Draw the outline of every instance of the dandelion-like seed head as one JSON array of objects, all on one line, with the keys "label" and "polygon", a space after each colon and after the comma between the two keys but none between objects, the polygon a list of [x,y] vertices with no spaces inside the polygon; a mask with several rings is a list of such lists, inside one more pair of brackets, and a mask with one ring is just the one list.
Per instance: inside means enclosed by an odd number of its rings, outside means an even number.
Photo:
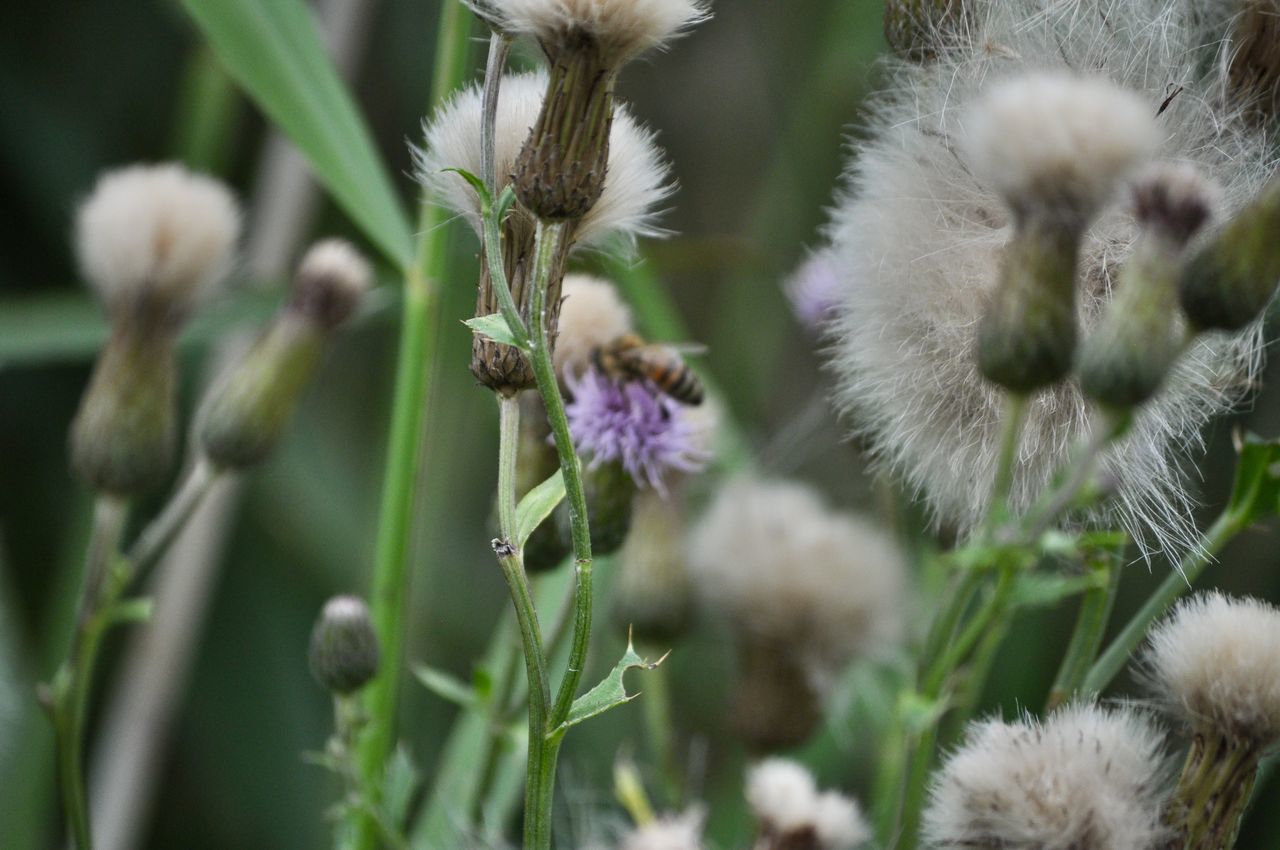
[{"label": "dandelion-like seed head", "polygon": [[1163,766],[1162,736],[1147,720],[1129,708],[1110,710],[1091,705],[1074,705],[1059,710],[1042,723],[1030,717],[1012,723],[990,720],[971,725],[964,744],[946,760],[935,780],[924,818],[926,839],[935,848],[986,847],[1013,850],[1149,850],[1161,840],[1160,797]]},{"label": "dandelion-like seed head", "polygon": [[902,553],[890,537],[863,518],[833,512],[811,488],[797,483],[740,478],[724,485],[695,529],[690,540],[690,568],[704,605],[724,615],[736,632],[786,645],[801,658],[810,676],[821,685],[855,654],[871,651],[900,637],[904,619],[906,565]]},{"label": "dandelion-like seed head", "polygon": [[373,275],[369,263],[350,242],[339,238],[328,238],[315,243],[302,258],[295,276],[290,304],[294,308],[318,323],[321,327],[332,328],[346,320],[355,310],[364,294],[372,287]]},{"label": "dandelion-like seed head", "polygon": [[557,375],[580,375],[590,366],[593,351],[633,331],[630,307],[622,300],[613,282],[584,274],[568,274],[564,279],[562,287],[563,300],[560,314],[554,359]]},{"label": "dandelion-like seed head", "polygon": [[636,484],[652,487],[662,493],[666,492],[665,477],[675,472],[694,473],[704,468],[711,455],[706,426],[697,418],[686,415],[686,408],[643,381],[616,381],[591,368],[578,377],[564,376],[573,399],[565,407],[576,447],[588,458],[591,466],[619,462]]},{"label": "dandelion-like seed head", "polygon": [[1132,167],[1155,150],[1159,140],[1152,103],[1102,77],[1085,77],[1059,71],[1021,74],[995,84],[975,102],[967,121],[966,150],[976,173],[999,193],[1018,216],[1046,209],[1052,216],[1083,224],[1118,187],[1118,182]]},{"label": "dandelion-like seed head", "polygon": [[705,820],[705,811],[699,807],[694,807],[679,815],[667,815],[659,818],[628,833],[623,839],[620,845],[620,850],[703,850],[702,836]]},{"label": "dandelion-like seed head", "polygon": [[1236,599],[1213,591],[1182,601],[1172,614],[1151,632],[1146,657],[1150,680],[1172,708],[1191,728],[1207,728],[1266,747],[1280,741],[1280,610],[1258,599]]},{"label": "dandelion-like seed head", "polygon": [[784,289],[796,318],[805,329],[815,335],[822,333],[837,311],[843,290],[840,268],[828,250],[813,252],[785,281]]},{"label": "dandelion-like seed head", "polygon": [[1135,219],[1145,228],[1168,240],[1178,247],[1182,247],[1204,226],[1220,203],[1220,193],[1216,185],[1193,164],[1183,163],[1161,163],[1150,167],[1133,182],[1132,195]]},{"label": "dandelion-like seed head", "polygon": [[[925,500],[939,522],[966,532],[984,517],[997,460],[1004,394],[983,379],[972,358],[975,335],[994,290],[1012,225],[1002,194],[969,159],[967,115],[991,79],[1044,68],[1089,68],[1143,100],[1147,119],[1159,110],[1160,159],[1190,163],[1221,187],[1221,222],[1254,198],[1279,164],[1267,135],[1222,107],[1226,82],[1216,65],[1202,62],[1204,41],[1164,0],[1057,0],[1047,5],[973,0],[967,4],[967,33],[929,64],[894,64],[892,84],[872,104],[858,152],[828,232],[845,290],[830,336],[837,403],[870,451]],[[1199,544],[1182,465],[1186,455],[1200,447],[1202,425],[1236,404],[1251,385],[1262,350],[1256,323],[1237,336],[1201,337],[1181,356],[1158,394],[1138,411],[1128,436],[1105,455],[1103,472],[1116,483],[1114,499],[1090,518],[1122,525],[1149,552],[1164,550],[1175,557]],[[1038,393],[1030,402],[1014,476],[1011,508],[1025,512],[1090,429],[1091,407],[1072,380]],[[1110,301],[1119,268],[1130,257],[1140,224],[1118,204],[1104,209],[1085,233],[1079,252],[1076,301],[1082,338],[1090,335]]]},{"label": "dandelion-like seed head", "polygon": [[111,310],[147,298],[164,305],[179,317],[223,280],[231,265],[234,248],[240,231],[240,214],[233,195],[221,182],[175,164],[126,166],[104,173],[78,209],[75,225],[75,241],[82,272]]},{"label": "dandelion-like seed head", "polygon": [[[575,237],[580,247],[599,247],[613,239],[630,246],[639,237],[663,235],[656,223],[660,205],[671,195],[670,167],[656,143],[655,134],[641,125],[624,106],[617,105],[610,133],[608,173],[600,199],[576,224]],[[475,191],[457,174],[445,169],[461,169],[477,175],[481,173],[482,86],[475,85],[457,93],[424,124],[425,146],[414,151],[416,177],[430,195],[458,215],[465,217],[475,232],[481,234],[480,203]],[[501,85],[495,124],[495,160],[499,194],[510,184],[517,157],[540,111],[548,80],[544,72],[507,75]],[[519,209],[513,215],[529,216]]]},{"label": "dandelion-like seed head", "polygon": [[567,46],[588,38],[597,45],[610,65],[616,67],[650,49],[660,48],[673,38],[709,17],[706,3],[699,0],[488,0],[488,5],[506,32],[534,37],[552,59]]},{"label": "dandelion-like seed head", "polygon": [[749,770],[746,785],[746,797],[765,834],[778,837],[807,836],[818,850],[846,850],[862,844],[872,836],[856,802],[835,791],[820,792],[809,770],[796,762],[780,758],[771,758],[761,761]]}]

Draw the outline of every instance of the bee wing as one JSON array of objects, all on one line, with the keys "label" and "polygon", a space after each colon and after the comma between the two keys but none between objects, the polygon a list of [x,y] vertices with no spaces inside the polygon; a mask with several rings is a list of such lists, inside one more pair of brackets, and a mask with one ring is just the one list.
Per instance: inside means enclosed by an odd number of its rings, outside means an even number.
[{"label": "bee wing", "polygon": [[705,344],[694,342],[677,342],[675,343],[662,343],[662,347],[676,354],[687,357],[694,356],[701,356],[708,353],[708,348]]}]

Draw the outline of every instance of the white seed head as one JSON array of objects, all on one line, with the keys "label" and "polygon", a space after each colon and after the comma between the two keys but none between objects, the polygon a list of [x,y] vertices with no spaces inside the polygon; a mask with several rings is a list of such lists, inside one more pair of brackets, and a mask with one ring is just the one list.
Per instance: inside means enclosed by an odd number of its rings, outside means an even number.
[{"label": "white seed head", "polygon": [[563,42],[580,34],[588,35],[601,49],[608,64],[617,66],[648,50],[661,47],[673,38],[709,17],[707,5],[699,0],[486,0],[488,7],[503,29],[513,34],[532,36],[552,55]]},{"label": "white seed head", "polygon": [[221,182],[174,164],[128,166],[103,173],[76,213],[75,240],[82,272],[108,306],[126,303],[146,294],[168,302],[180,312],[195,303],[221,281],[229,270],[240,229],[240,214],[234,197]]},{"label": "white seed head", "polygon": [[706,813],[699,807],[694,807],[679,816],[669,815],[657,819],[628,833],[622,840],[619,850],[703,850],[702,836]]},{"label": "white seed head", "polygon": [[373,286],[373,272],[367,260],[353,244],[341,238],[328,238],[317,242],[310,247],[300,262],[298,272],[300,276],[322,278],[329,280],[352,298],[358,299]]},{"label": "white seed head", "polygon": [[1042,723],[1030,717],[1012,723],[990,720],[971,725],[964,744],[946,760],[935,780],[923,823],[928,846],[936,848],[979,847],[1012,850],[1154,850],[1161,838],[1160,797],[1164,767],[1161,734],[1139,714],[1127,708],[1108,710],[1090,704],[1064,707]]},{"label": "white seed head", "polygon": [[1151,632],[1145,661],[1151,681],[1173,710],[1192,728],[1207,728],[1269,746],[1280,741],[1280,609],[1253,598],[1236,599],[1211,591],[1181,602],[1171,615]]},{"label": "white seed head", "polygon": [[1118,190],[1120,181],[1137,163],[1150,156],[1159,143],[1159,132],[1154,119],[1157,104],[1102,77],[1085,77],[1058,71],[1020,74],[995,84],[980,95],[966,120],[966,150],[975,172],[1010,204],[1016,214],[1033,214],[1038,210],[1084,224],[1102,202]]},{"label": "white seed head", "polygon": [[772,834],[781,835],[811,831],[816,836],[820,850],[845,850],[859,845],[870,839],[870,831],[856,802],[835,791],[820,792],[813,777],[806,768],[796,762],[780,758],[769,758],[749,769],[746,785],[747,801],[764,829]]},{"label": "white seed head", "polygon": [[906,561],[893,539],[865,519],[831,511],[814,491],[800,484],[742,478],[726,483],[696,527],[690,540],[690,569],[703,606],[724,615],[733,629],[753,637],[781,643],[796,649],[815,685],[821,687],[854,655],[872,651],[900,637],[905,617]]},{"label": "white seed head", "polygon": [[567,274],[562,283],[562,301],[554,359],[556,374],[578,377],[588,368],[594,350],[633,330],[630,308],[621,298],[614,284],[606,280],[584,274]]},{"label": "white seed head", "polygon": [[[656,143],[655,134],[638,123],[621,103],[616,107],[611,133],[608,172],[601,198],[576,225],[577,245],[596,248],[615,238],[632,245],[637,237],[664,235],[656,220],[660,212],[658,206],[675,191],[670,179],[670,167]],[[417,178],[432,198],[468,221],[476,233],[480,234],[480,205],[475,191],[457,174],[445,169],[458,168],[479,176],[481,171],[482,88],[477,85],[458,92],[424,124],[425,145],[413,151]],[[494,148],[499,194],[510,184],[515,161],[538,116],[547,84],[545,72],[506,75],[501,85],[495,122]]]},{"label": "white seed head", "polygon": [[[877,459],[926,499],[938,521],[966,532],[984,516],[997,461],[1003,394],[981,378],[973,358],[974,337],[995,283],[1012,222],[996,185],[978,178],[966,150],[964,117],[994,75],[1009,76],[1038,67],[1090,68],[1145,100],[1150,116],[1173,95],[1157,122],[1162,136],[1159,158],[1193,164],[1222,188],[1218,223],[1254,196],[1278,166],[1268,135],[1222,110],[1224,79],[1200,74],[1199,35],[1189,35],[1177,9],[1163,0],[1000,0],[969,0],[965,6],[971,22],[962,43],[929,64],[894,64],[891,83],[873,104],[829,232],[843,284],[840,312],[831,328],[831,367],[837,378],[836,401]],[[1199,545],[1181,462],[1200,446],[1202,425],[1238,402],[1252,382],[1262,350],[1257,325],[1238,336],[1201,337],[1175,366],[1161,393],[1139,411],[1129,436],[1104,459],[1105,474],[1116,483],[1116,498],[1095,519],[1122,524],[1146,549],[1177,555]],[[1072,380],[1032,399],[1015,472],[1013,508],[1026,511],[1089,428],[1090,407]],[[1118,197],[1087,232],[1081,250],[1077,306],[1084,335],[1094,328],[1110,300],[1112,285],[1141,228]]]},{"label": "white seed head", "polygon": [[1173,243],[1175,248],[1181,248],[1197,233],[1221,204],[1220,191],[1216,184],[1194,165],[1187,162],[1161,162],[1148,167],[1133,181],[1132,196],[1135,217],[1141,225]]}]

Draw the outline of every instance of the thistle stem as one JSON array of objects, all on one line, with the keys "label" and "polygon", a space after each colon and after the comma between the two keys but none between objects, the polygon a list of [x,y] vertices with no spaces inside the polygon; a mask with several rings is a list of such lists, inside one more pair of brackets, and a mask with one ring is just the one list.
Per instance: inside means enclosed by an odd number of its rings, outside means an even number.
[{"label": "thistle stem", "polygon": [[[367,687],[364,695],[367,726],[358,745],[358,762],[365,786],[378,790],[395,737],[395,718],[403,656],[404,622],[408,599],[409,559],[416,486],[422,459],[422,438],[432,379],[438,361],[439,282],[448,276],[446,215],[435,203],[425,202],[420,209],[417,232],[421,234],[413,265],[405,270],[402,321],[386,469],[382,493],[371,596],[371,612],[383,654],[378,676]],[[436,58],[429,105],[432,109],[465,80],[472,17],[461,3],[442,3],[437,33]],[[376,841],[377,825],[371,817],[356,815],[354,846],[360,850],[371,850]]]},{"label": "thistle stem", "polygon": [[1008,507],[1007,503],[1012,489],[1019,442],[1029,403],[1029,397],[1020,393],[1009,393],[1006,397],[996,474],[994,480],[991,504],[989,510],[993,517],[1002,518],[1007,515]]},{"label": "thistle stem", "polygon": [[1103,413],[1102,422],[1093,429],[1087,441],[1080,446],[1067,464],[1068,476],[1060,485],[1051,489],[1036,503],[1023,521],[1023,529],[1021,536],[1024,540],[1035,541],[1064,512],[1069,509],[1089,483],[1104,450],[1127,431],[1132,421],[1130,413]]},{"label": "thistle stem", "polygon": [[1081,601],[1077,620],[1068,648],[1049,696],[1045,710],[1051,711],[1063,704],[1079,691],[1086,676],[1098,653],[1119,587],[1123,546],[1103,549],[1090,563],[1090,568],[1098,579],[1098,585],[1085,593]]},{"label": "thistle stem", "polygon": [[1081,684],[1082,691],[1097,693],[1105,689],[1125,665],[1133,652],[1143,641],[1151,624],[1162,615],[1191,588],[1219,550],[1244,529],[1246,523],[1231,509],[1221,515],[1208,530],[1200,547],[1181,561],[1093,664]]},{"label": "thistle stem", "polygon": [[222,471],[214,467],[204,456],[198,456],[189,472],[173,496],[157,516],[144,530],[129,548],[126,556],[134,571],[144,570],[164,553],[182,530],[220,476]]},{"label": "thistle stem", "polygon": [[101,638],[110,621],[111,610],[118,599],[127,579],[117,568],[116,561],[128,511],[127,503],[108,496],[100,496],[96,504],[75,628],[69,655],[55,675],[50,691],[50,708],[57,743],[60,784],[68,830],[76,850],[92,850],[92,840],[83,773],[83,740],[90,690]]}]

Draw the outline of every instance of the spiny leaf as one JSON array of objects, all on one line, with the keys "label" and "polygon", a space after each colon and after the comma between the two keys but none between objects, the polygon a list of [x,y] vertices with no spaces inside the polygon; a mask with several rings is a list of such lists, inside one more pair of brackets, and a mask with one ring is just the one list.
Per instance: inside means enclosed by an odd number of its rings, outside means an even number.
[{"label": "spiny leaf", "polygon": [[630,638],[625,653],[605,679],[574,701],[564,722],[549,734],[562,736],[568,729],[589,719],[604,713],[635,698],[639,694],[627,694],[624,683],[624,676],[627,671],[634,668],[649,670],[656,668],[666,659],[666,655],[653,662],[648,662],[636,653]]},{"label": "spiny leaf", "polygon": [[499,313],[495,313],[464,320],[464,324],[471,328],[473,332],[499,343],[518,347],[518,343],[512,334],[509,326],[503,316]]},{"label": "spiny leaf", "polygon": [[535,487],[521,499],[516,511],[516,528],[518,541],[517,545],[522,548],[536,529],[555,509],[565,496],[566,492],[561,470],[558,470],[544,481]]},{"label": "spiny leaf", "polygon": [[329,189],[337,203],[402,272],[411,265],[413,253],[412,227],[394,191],[384,164],[378,156],[369,132],[326,51],[311,14],[303,0],[181,0],[229,72],[271,120],[299,147],[309,160],[319,181]]}]

